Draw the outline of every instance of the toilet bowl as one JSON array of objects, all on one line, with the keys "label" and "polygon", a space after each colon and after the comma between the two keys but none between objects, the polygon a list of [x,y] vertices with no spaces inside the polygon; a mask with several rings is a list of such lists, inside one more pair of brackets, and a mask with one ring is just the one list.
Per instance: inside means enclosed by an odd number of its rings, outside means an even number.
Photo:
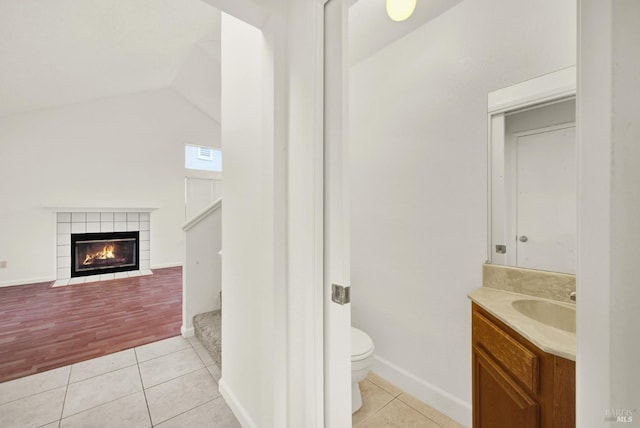
[{"label": "toilet bowl", "polygon": [[364,380],[369,372],[373,357],[374,351],[374,345],[372,339],[364,332],[354,327],[351,327],[351,364],[352,386],[352,413],[356,412],[362,405],[362,398],[358,382]]}]

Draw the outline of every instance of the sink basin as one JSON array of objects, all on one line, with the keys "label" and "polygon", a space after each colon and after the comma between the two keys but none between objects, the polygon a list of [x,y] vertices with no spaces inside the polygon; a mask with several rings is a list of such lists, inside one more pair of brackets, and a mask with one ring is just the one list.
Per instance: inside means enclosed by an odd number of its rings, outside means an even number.
[{"label": "sink basin", "polygon": [[514,301],[512,305],[517,311],[532,319],[547,325],[569,332],[575,333],[576,329],[576,315],[575,308],[560,305],[548,301],[523,299]]}]

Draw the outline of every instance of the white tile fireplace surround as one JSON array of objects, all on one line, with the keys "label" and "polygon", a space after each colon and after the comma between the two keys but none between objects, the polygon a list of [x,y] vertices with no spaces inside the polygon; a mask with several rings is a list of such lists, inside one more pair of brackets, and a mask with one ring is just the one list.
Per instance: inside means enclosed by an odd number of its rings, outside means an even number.
[{"label": "white tile fireplace surround", "polygon": [[[63,208],[52,208],[56,213],[56,256],[57,260],[56,267],[56,280],[53,285],[55,287],[75,284],[153,274],[150,268],[150,213],[156,208],[137,208],[125,209],[121,208],[115,209],[111,208],[91,209]],[[78,277],[71,278],[71,234],[80,233],[121,232],[134,232],[139,231],[139,270]]]}]

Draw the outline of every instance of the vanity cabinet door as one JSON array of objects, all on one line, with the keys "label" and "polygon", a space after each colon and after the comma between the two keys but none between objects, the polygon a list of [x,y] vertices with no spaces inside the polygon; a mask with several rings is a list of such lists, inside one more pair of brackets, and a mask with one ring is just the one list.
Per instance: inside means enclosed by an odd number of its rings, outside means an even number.
[{"label": "vanity cabinet door", "polygon": [[474,417],[473,424],[474,428],[511,428],[515,427],[530,428],[539,428],[539,407],[537,402],[533,399],[486,353],[474,345],[473,352],[473,395]]},{"label": "vanity cabinet door", "polygon": [[472,366],[473,398],[473,428],[531,427],[542,428],[575,428],[575,362],[546,353],[538,348],[483,309],[473,303],[472,308]]}]

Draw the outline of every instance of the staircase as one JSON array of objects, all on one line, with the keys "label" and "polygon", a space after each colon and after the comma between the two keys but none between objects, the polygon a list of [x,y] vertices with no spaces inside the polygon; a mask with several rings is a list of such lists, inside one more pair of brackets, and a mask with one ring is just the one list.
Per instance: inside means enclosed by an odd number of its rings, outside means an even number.
[{"label": "staircase", "polygon": [[222,199],[219,199],[197,214],[183,226],[185,238],[185,258],[183,266],[183,324],[180,331],[185,338],[195,334],[220,369],[221,366],[221,229]]},{"label": "staircase", "polygon": [[198,314],[193,317],[193,323],[195,335],[209,353],[218,367],[221,368],[221,309]]},{"label": "staircase", "polygon": [[185,251],[183,266],[183,312],[181,332],[185,337],[191,336],[195,333],[192,321],[195,315],[221,309],[220,295],[221,287],[221,233],[222,199],[218,199],[195,216],[183,226],[184,233]]}]

